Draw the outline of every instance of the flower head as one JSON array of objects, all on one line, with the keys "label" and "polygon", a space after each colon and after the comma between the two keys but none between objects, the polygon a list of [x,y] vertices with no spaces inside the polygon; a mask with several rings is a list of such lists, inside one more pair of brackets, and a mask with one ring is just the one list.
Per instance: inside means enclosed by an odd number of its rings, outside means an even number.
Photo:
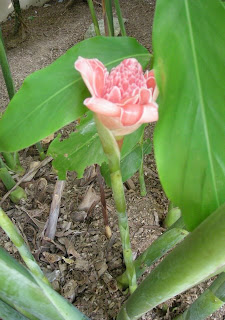
[{"label": "flower head", "polygon": [[158,120],[158,107],[155,101],[157,97],[158,93],[155,81],[153,70],[148,71],[144,74],[141,66],[137,60],[133,58],[127,59],[123,61],[109,73],[103,64],[97,59],[87,59],[79,57],[75,63],[75,68],[80,72],[82,77],[92,96],[93,97],[85,99],[84,104],[91,110],[96,113],[100,121],[116,136],[123,136],[136,130],[143,123],[153,122]]}]

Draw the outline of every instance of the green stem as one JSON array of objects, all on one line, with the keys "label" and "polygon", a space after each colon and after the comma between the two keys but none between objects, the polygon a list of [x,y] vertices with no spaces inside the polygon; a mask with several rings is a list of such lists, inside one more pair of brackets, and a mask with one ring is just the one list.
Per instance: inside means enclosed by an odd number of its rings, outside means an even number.
[{"label": "green stem", "polygon": [[8,217],[4,211],[0,208],[0,225],[2,228],[6,233],[17,248],[22,258],[26,264],[33,274],[37,276],[43,281],[48,284],[49,284],[48,280],[44,275],[41,270],[34,258],[30,252],[21,235],[16,227]]},{"label": "green stem", "polygon": [[43,161],[46,157],[46,155],[42,145],[41,142],[37,142],[36,145],[36,147],[38,151],[40,156],[40,160]]},{"label": "green stem", "polygon": [[[8,171],[6,167],[2,167],[1,169],[0,167],[0,178],[7,189],[7,190],[11,190],[15,185],[16,184],[12,177]],[[15,190],[11,192],[10,197],[11,200],[15,203],[19,203],[21,199],[26,199],[26,195],[25,190],[18,186]]]},{"label": "green stem", "polygon": [[21,23],[21,9],[19,0],[12,0],[13,5],[15,12],[15,19],[14,34],[16,34],[19,30]]},{"label": "green stem", "polygon": [[93,2],[92,0],[87,0],[89,7],[92,18],[92,20],[93,22],[96,35],[97,36],[101,36],[101,35],[98,22],[95,11],[94,7]]},{"label": "green stem", "polygon": [[170,209],[167,214],[165,219],[164,222],[165,227],[168,228],[174,224],[181,216],[181,210],[177,207],[173,207],[175,208]]},{"label": "green stem", "polygon": [[[10,69],[7,57],[2,34],[1,30],[1,26],[0,28],[0,62],[4,79],[6,84],[7,89],[10,100],[12,99],[15,93],[15,89]],[[21,166],[19,160],[18,153],[12,153],[14,154],[6,153],[2,153],[2,154],[6,161],[6,163],[13,171],[20,172],[24,172],[24,170]]]},{"label": "green stem", "polygon": [[15,92],[14,84],[12,78],[12,76],[10,70],[4,45],[3,36],[2,37],[1,26],[0,28],[0,62],[4,79],[5,81],[9,96],[10,100],[14,96]]},{"label": "green stem", "polygon": [[120,26],[122,36],[126,36],[126,32],[124,23],[122,15],[120,6],[119,1],[120,0],[114,0],[116,10]]},{"label": "green stem", "polygon": [[11,190],[15,185],[16,183],[13,179],[9,172],[8,171],[6,167],[4,167],[0,169],[0,178],[5,186],[7,190]]},{"label": "green stem", "polygon": [[109,35],[110,36],[114,36],[114,25],[113,21],[112,4],[112,0],[105,0],[105,8],[107,20]]},{"label": "green stem", "polygon": [[18,152],[11,153],[3,152],[2,151],[2,155],[6,163],[6,165],[13,171],[22,174],[24,173],[24,169],[21,165],[19,160],[19,156]]},{"label": "green stem", "polygon": [[223,271],[205,292],[199,296],[197,300],[192,303],[190,307],[181,315],[180,315],[174,319],[179,320],[202,320],[208,317],[209,316],[225,304],[225,274]]},{"label": "green stem", "polygon": [[9,169],[2,159],[0,156],[0,168],[5,168]]},{"label": "green stem", "polygon": [[139,176],[140,190],[141,196],[146,196],[147,192],[146,193],[146,188],[144,176],[143,164],[144,158],[143,146],[144,136],[144,130],[143,132],[140,139],[139,143],[141,147],[142,152],[142,156],[141,165],[139,169]]},{"label": "green stem", "polygon": [[[180,228],[174,227],[167,231],[158,238],[139,256],[134,262],[136,274],[137,279],[152,265],[170,250],[177,244],[183,240],[187,235],[188,231]],[[125,271],[122,275],[117,278],[118,284],[121,289],[125,289],[128,287],[128,283],[127,272]]]},{"label": "green stem", "polygon": [[225,266],[225,218],[225,203],[208,217],[173,250],[148,276],[128,299],[126,303],[122,307],[118,315],[117,320],[133,320],[137,319],[143,314],[150,310],[159,304],[190,288],[204,280],[214,273],[218,271]]},{"label": "green stem", "polygon": [[131,293],[135,290],[137,286],[136,281],[136,274],[133,259],[130,241],[128,219],[127,220],[126,204],[124,192],[124,188],[121,175],[120,166],[120,152],[116,141],[114,137],[110,131],[106,128],[103,125],[95,115],[95,120],[101,142],[102,142],[103,149],[108,159],[108,163],[110,172],[111,182],[113,193],[114,198],[118,216],[119,227],[122,245],[123,251],[124,260],[126,267],[128,280],[129,284],[129,288]]}]

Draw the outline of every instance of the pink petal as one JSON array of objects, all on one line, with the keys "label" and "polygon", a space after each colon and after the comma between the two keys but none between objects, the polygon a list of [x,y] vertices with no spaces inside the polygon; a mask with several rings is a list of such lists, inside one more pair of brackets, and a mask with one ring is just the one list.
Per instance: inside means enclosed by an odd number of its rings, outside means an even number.
[{"label": "pink petal", "polygon": [[156,101],[158,97],[159,93],[159,91],[157,86],[156,84],[153,94],[153,100]]},{"label": "pink petal", "polygon": [[137,103],[139,98],[139,94],[135,95],[136,96],[126,98],[120,101],[120,103],[118,103],[118,105],[123,106],[129,104],[135,104]]},{"label": "pink petal", "polygon": [[140,124],[145,123],[154,122],[158,120],[158,107],[157,103],[153,102],[152,102],[147,105],[144,105],[143,112],[141,117],[139,121]]},{"label": "pink petal", "polygon": [[87,59],[80,57],[79,57],[75,63],[75,69],[79,71],[80,72],[82,77],[92,96],[101,97],[103,96],[104,90],[105,80],[108,75],[107,69],[105,67],[98,59]]},{"label": "pink petal", "polygon": [[139,95],[140,95],[139,102],[140,104],[145,105],[151,102],[152,100],[152,94],[151,89],[147,89],[143,88],[142,90],[141,88]]},{"label": "pink petal", "polygon": [[121,93],[120,89],[116,86],[114,86],[110,92],[107,97],[107,101],[108,100],[114,103],[117,103],[121,101]]},{"label": "pink petal", "polygon": [[154,70],[150,70],[152,71],[146,71],[146,74],[145,72],[144,76],[146,80],[147,89],[148,88],[152,88],[154,91],[154,89],[156,85],[154,74]]},{"label": "pink petal", "polygon": [[91,97],[93,98],[88,98],[84,100],[84,104],[91,110],[96,113],[99,114],[111,117],[119,117],[121,113],[121,108],[115,104],[107,100],[101,98]]},{"label": "pink petal", "polygon": [[123,106],[120,120],[123,126],[131,126],[137,123],[141,119],[144,107],[143,105],[132,104],[128,104],[128,105]]},{"label": "pink petal", "polygon": [[112,131],[112,132],[115,137],[118,136],[120,137],[131,133],[138,129],[139,128],[141,124],[137,123],[137,124],[130,126],[122,126],[121,124],[121,127],[116,127],[118,128],[110,130]]}]

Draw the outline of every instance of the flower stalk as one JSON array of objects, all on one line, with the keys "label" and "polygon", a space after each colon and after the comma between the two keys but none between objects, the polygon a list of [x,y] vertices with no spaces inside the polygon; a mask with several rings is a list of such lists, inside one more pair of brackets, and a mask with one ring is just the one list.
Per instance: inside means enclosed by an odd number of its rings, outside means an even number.
[{"label": "flower stalk", "polygon": [[143,164],[144,158],[143,146],[144,138],[144,130],[143,132],[140,139],[139,143],[141,147],[142,153],[141,165],[139,169],[139,176],[140,190],[141,196],[146,196],[147,193],[146,188],[144,176]]},{"label": "flower stalk", "polygon": [[112,133],[99,121],[97,116],[94,116],[96,124],[100,139],[102,143],[103,149],[108,159],[108,163],[110,171],[111,182],[117,213],[120,233],[123,251],[124,260],[126,267],[130,293],[133,293],[137,286],[136,281],[136,274],[133,259],[130,241],[128,220],[127,216],[126,207],[126,203],[125,199],[124,190],[120,168],[120,152],[116,141]]},{"label": "flower stalk", "polygon": [[[188,231],[187,231],[179,226],[177,227],[175,223],[174,226],[170,229],[164,233],[151,244],[134,262],[136,274],[137,279],[140,278],[143,273],[152,265],[176,245],[184,239],[188,235]],[[120,288],[124,290],[128,287],[127,271],[126,271],[116,279]]]}]

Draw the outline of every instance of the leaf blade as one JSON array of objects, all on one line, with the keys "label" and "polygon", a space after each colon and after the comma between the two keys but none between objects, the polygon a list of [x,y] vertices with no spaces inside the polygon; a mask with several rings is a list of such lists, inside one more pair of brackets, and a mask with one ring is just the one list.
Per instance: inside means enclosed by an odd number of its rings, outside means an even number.
[{"label": "leaf blade", "polygon": [[83,105],[83,100],[89,95],[88,91],[81,78],[79,73],[75,70],[73,65],[80,54],[86,58],[98,58],[110,69],[124,59],[131,57],[136,57],[145,68],[150,60],[150,55],[147,50],[143,47],[133,38],[122,38],[96,37],[81,42],[72,48],[68,50],[66,54],[59,58],[51,65],[28,76],[20,89],[11,101],[0,122],[0,151],[5,151],[9,152],[19,150],[35,143],[83,115],[87,109]]},{"label": "leaf blade", "polygon": [[[160,178],[164,189],[169,199],[182,209],[185,222],[190,229],[194,228],[224,201],[225,154],[223,143],[225,132],[222,119],[225,119],[225,111],[223,105],[224,96],[222,83],[223,75],[223,61],[221,49],[224,45],[222,27],[225,16],[224,9],[220,2],[208,0],[204,3],[182,0],[172,4],[163,0],[159,0],[157,4],[155,19],[153,40],[155,49],[156,77],[160,92],[159,121],[156,128],[154,137],[156,160]],[[214,46],[209,42],[209,38],[215,39]],[[174,33],[175,24],[176,20],[176,33]]]}]

